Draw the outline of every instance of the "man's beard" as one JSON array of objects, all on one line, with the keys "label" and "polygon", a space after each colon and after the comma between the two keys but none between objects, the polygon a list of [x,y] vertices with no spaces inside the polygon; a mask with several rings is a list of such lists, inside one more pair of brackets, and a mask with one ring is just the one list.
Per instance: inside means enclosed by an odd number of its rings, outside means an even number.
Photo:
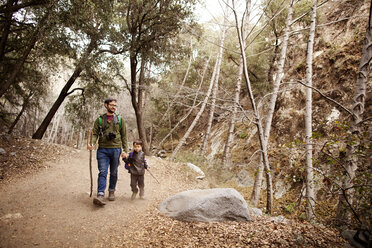
[{"label": "man's beard", "polygon": [[109,108],[107,109],[109,113],[113,114],[115,111],[113,111]]}]

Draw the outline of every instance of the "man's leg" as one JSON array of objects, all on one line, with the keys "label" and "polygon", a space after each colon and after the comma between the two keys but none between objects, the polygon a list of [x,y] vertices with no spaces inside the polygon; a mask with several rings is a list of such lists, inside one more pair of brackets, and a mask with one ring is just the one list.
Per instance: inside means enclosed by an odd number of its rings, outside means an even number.
[{"label": "man's leg", "polygon": [[98,205],[105,205],[104,199],[103,199],[106,186],[108,167],[110,159],[105,148],[99,148],[97,151],[97,156],[98,168],[99,172],[97,182],[97,198],[94,198],[93,202]]},{"label": "man's leg", "polygon": [[121,148],[110,148],[110,175],[109,188],[109,192],[114,192],[115,190],[118,177],[118,167],[120,163],[120,160]]}]

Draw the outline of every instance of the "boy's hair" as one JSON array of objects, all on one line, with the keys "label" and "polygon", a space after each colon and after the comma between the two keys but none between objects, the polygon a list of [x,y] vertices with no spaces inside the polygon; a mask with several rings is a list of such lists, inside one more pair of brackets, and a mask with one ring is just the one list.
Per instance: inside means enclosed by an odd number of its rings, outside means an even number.
[{"label": "boy's hair", "polygon": [[133,141],[133,147],[134,145],[138,145],[142,146],[143,144],[142,140],[138,139]]}]

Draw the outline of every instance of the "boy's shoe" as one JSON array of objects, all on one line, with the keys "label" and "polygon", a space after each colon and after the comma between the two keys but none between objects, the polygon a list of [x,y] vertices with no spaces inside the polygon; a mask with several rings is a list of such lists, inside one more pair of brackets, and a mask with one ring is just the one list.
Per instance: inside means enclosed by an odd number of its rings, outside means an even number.
[{"label": "boy's shoe", "polygon": [[104,196],[103,195],[99,195],[93,199],[93,203],[98,206],[102,206],[106,205],[106,203],[104,199]]},{"label": "boy's shoe", "polygon": [[131,200],[134,200],[136,197],[137,193],[134,193],[133,191],[131,198]]},{"label": "boy's shoe", "polygon": [[109,191],[108,201],[109,200],[110,201],[114,201],[115,200],[115,196],[114,191]]},{"label": "boy's shoe", "polygon": [[140,199],[144,199],[144,189],[140,189],[140,194],[139,192]]}]

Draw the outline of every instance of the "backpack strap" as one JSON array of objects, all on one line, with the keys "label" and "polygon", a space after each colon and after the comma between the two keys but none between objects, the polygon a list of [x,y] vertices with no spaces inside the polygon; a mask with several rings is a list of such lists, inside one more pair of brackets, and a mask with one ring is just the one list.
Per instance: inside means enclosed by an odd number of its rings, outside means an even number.
[{"label": "backpack strap", "polygon": [[[108,126],[107,125],[107,117],[105,114],[103,118],[102,114],[101,117],[100,115],[98,119],[99,125],[100,134],[101,138],[103,135],[103,131],[104,127]],[[122,123],[122,119],[120,115],[114,115],[114,120],[113,118],[114,124],[120,123],[119,124],[119,128],[121,131]],[[104,125],[101,124],[104,122]]]},{"label": "backpack strap", "polygon": [[102,120],[102,116],[99,116],[98,120],[99,124],[99,136],[102,137],[103,137],[103,133]]},{"label": "backpack strap", "polygon": [[117,115],[117,117],[119,124],[120,130],[122,126],[122,119],[120,115]]}]

